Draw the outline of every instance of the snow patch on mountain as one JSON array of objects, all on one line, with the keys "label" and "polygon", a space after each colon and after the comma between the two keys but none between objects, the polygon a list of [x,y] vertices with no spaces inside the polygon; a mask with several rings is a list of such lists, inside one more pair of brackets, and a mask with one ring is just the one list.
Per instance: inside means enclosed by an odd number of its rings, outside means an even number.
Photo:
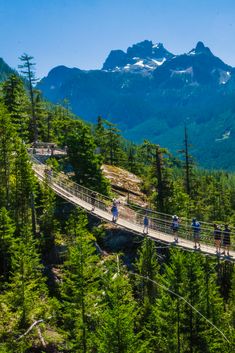
[{"label": "snow patch on mountain", "polygon": [[216,142],[218,142],[229,139],[231,134],[231,133],[230,129],[229,131],[225,131],[222,135],[222,137],[220,138],[215,139]]},{"label": "snow patch on mountain", "polygon": [[109,55],[104,64],[102,70],[114,72],[119,71],[130,71],[134,73],[144,73],[142,74],[150,73],[163,64],[168,60],[174,56],[171,53],[165,49],[162,43],[153,44],[152,41],[145,40],[145,41],[135,44],[131,47],[128,48],[126,53],[121,50],[112,50]]}]

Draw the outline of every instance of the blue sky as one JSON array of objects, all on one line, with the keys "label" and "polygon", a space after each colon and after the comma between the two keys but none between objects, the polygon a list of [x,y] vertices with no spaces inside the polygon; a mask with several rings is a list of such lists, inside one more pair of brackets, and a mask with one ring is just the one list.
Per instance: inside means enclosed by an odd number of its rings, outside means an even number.
[{"label": "blue sky", "polygon": [[187,52],[194,47],[197,41],[201,40],[211,48],[212,52],[229,64],[235,67],[235,0],[229,0],[94,0],[0,0],[0,56],[11,66],[16,68],[19,62],[18,57],[24,52],[34,56],[37,64],[37,72],[39,77],[46,75],[51,68],[61,64],[71,67],[78,67],[82,69],[93,69],[101,67],[111,49],[125,49],[129,46],[145,39],[163,43],[168,50],[176,54]]}]

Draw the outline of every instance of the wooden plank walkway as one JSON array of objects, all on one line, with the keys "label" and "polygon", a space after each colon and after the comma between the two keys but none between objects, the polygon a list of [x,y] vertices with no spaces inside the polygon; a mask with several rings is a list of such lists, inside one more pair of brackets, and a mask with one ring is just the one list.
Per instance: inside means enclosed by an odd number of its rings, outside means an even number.
[{"label": "wooden plank walkway", "polygon": [[[88,212],[101,219],[107,222],[112,222],[112,217],[111,213],[104,209],[96,207],[92,211],[92,204],[82,199],[75,194],[65,189],[60,183],[56,181],[56,177],[49,180],[49,186],[53,189],[55,193],[67,201],[73,204],[82,208]],[[187,250],[200,252],[212,256],[218,256],[215,252],[215,247],[201,242],[201,250],[194,250],[194,242],[180,237],[177,243],[175,243],[173,235],[156,230],[150,228],[147,236],[155,240],[162,242],[167,244],[176,246]],[[143,233],[143,227],[142,225],[131,222],[131,220],[125,219],[120,216],[115,224],[115,226],[122,228],[128,231],[141,236],[146,236]],[[44,181],[45,177],[44,167],[39,168],[39,166],[33,163],[33,167],[35,174],[40,181]],[[230,256],[224,256],[220,255],[220,258],[235,262],[235,251],[230,251]]]}]

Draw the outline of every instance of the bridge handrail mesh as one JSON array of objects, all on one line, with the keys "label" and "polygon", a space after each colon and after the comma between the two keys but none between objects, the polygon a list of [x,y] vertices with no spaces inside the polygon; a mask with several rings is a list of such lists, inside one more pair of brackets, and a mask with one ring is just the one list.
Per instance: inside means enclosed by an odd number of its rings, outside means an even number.
[{"label": "bridge handrail mesh", "polygon": [[[47,166],[37,159],[34,155],[30,155],[34,168],[38,171],[42,178],[55,186],[57,185],[70,194],[80,199],[97,208],[110,213],[113,200],[109,197],[101,194],[82,185],[80,185],[68,178],[68,176],[62,172],[58,173],[53,170],[53,175],[50,176],[45,174],[45,170]],[[123,203],[119,205],[119,217],[135,224],[143,227],[143,221],[146,213],[149,220],[149,229],[160,231],[167,234],[173,234],[171,229],[172,219],[172,215],[162,213],[148,209],[144,209],[138,206],[129,205],[128,203]],[[200,222],[202,226],[201,227],[200,234],[201,242],[211,245],[214,243],[213,228],[213,224],[206,222]],[[193,240],[193,233],[191,227],[191,221],[182,218],[181,221],[178,233],[179,237],[190,240]],[[231,243],[233,249],[234,247],[233,242],[235,233],[231,231]]]}]

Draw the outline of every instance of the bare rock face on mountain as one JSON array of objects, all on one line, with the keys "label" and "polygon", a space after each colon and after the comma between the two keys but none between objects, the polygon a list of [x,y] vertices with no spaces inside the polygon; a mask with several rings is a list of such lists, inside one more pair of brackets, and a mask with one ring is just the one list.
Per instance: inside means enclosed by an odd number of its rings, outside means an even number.
[{"label": "bare rock face on mountain", "polygon": [[159,66],[163,64],[169,58],[173,57],[173,54],[167,51],[164,47],[162,43],[154,44],[150,41],[146,40],[145,41],[135,44],[131,47],[128,48],[126,53],[121,50],[112,50],[109,55],[104,64],[102,70],[109,71],[113,71],[139,73],[144,74],[149,73],[154,70]]}]

